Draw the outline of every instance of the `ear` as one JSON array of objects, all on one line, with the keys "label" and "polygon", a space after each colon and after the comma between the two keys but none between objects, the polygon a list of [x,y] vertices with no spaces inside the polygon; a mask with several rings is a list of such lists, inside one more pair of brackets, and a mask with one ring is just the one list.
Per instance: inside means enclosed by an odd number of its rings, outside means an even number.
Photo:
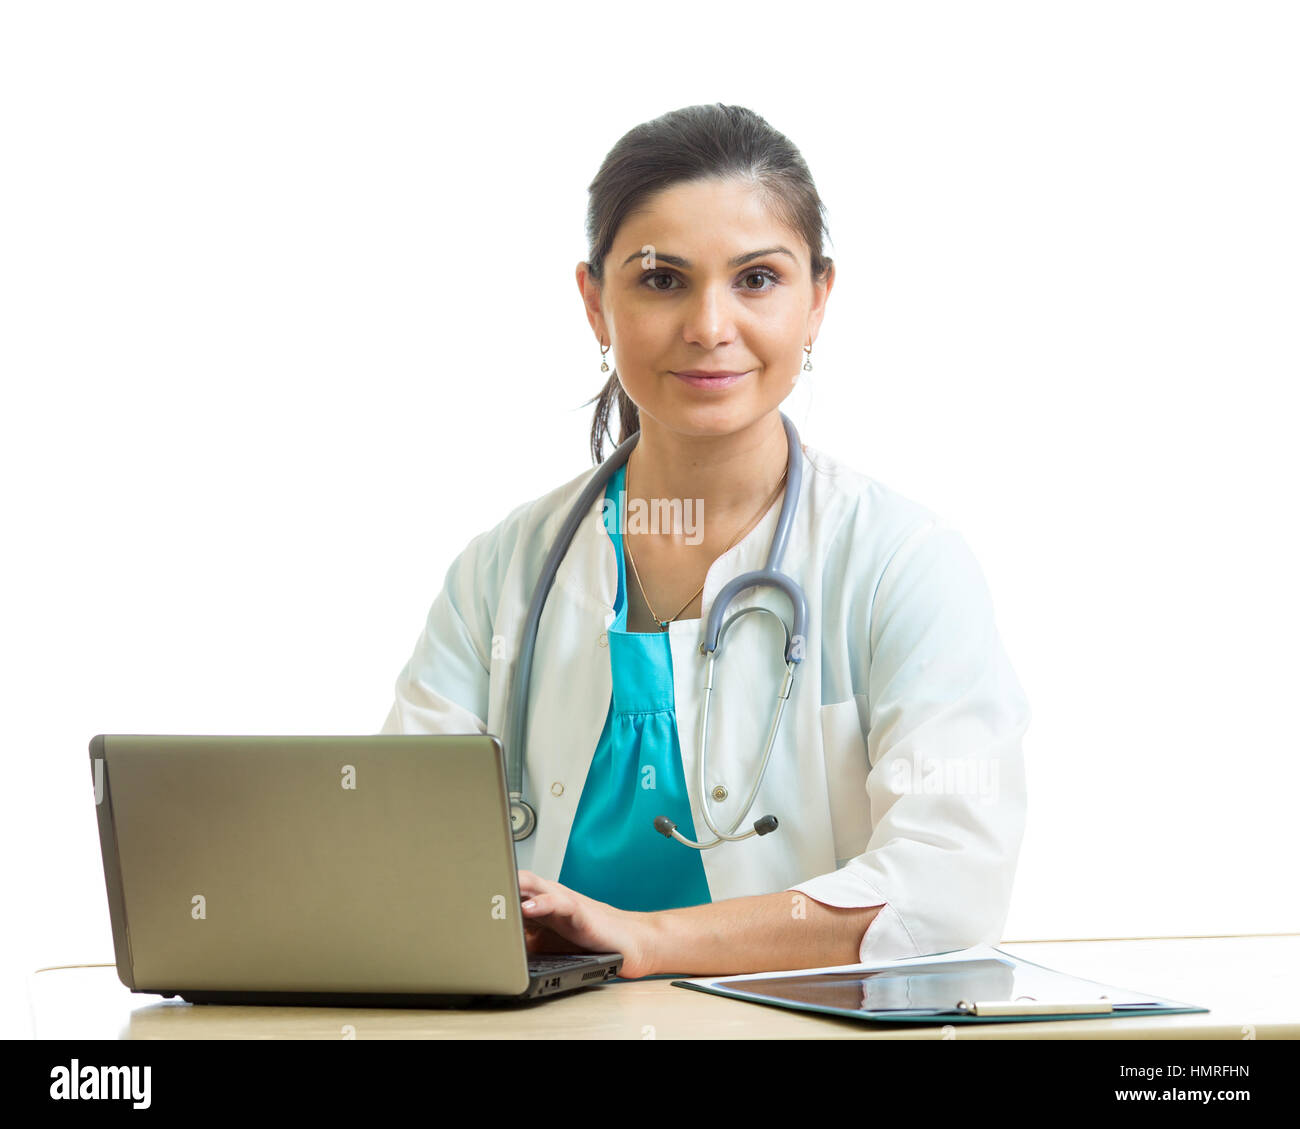
[{"label": "ear", "polygon": [[834,283],[835,271],[833,260],[827,259],[829,266],[826,276],[822,282],[813,284],[814,299],[810,311],[808,325],[808,334],[815,340],[824,316],[826,303]]},{"label": "ear", "polygon": [[605,321],[602,309],[602,287],[592,278],[588,262],[580,261],[575,268],[575,277],[584,305],[590,325],[602,344],[612,343]]}]

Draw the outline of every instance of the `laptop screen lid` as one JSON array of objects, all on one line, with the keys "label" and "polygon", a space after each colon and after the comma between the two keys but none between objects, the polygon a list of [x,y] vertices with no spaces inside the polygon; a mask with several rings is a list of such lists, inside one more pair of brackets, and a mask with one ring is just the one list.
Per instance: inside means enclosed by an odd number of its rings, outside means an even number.
[{"label": "laptop screen lid", "polygon": [[515,995],[528,988],[529,979],[501,744],[493,735],[292,736],[98,735],[89,745],[119,978],[134,991],[211,990]]}]

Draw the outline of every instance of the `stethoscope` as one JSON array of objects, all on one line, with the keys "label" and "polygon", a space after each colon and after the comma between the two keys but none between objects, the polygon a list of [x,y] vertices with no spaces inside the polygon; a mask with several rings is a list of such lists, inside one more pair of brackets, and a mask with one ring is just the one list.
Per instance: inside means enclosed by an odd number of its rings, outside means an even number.
[{"label": "stethoscope", "polygon": [[[733,834],[747,815],[762,782],[793,681],[796,665],[803,660],[805,645],[806,598],[801,587],[779,569],[794,521],[802,479],[802,449],[795,426],[785,414],[780,412],[787,438],[789,453],[784,501],[765,568],[737,576],[722,587],[711,607],[701,651],[707,658],[699,732],[699,783],[702,815],[715,840],[701,844],[681,836],[673,822],[661,814],[653,820],[657,832],[702,851],[725,841],[738,841],[777,830],[778,822],[774,815],[762,815],[744,835]],[[706,788],[708,720],[714,668],[721,642],[731,624],[750,612],[762,612],[776,618],[785,634],[784,658],[786,671],[777,701],[760,768],[742,811],[725,833],[714,824]],[[639,431],[624,440],[598,468],[569,513],[546,560],[529,609],[512,692],[506,756],[512,832],[516,842],[532,835],[536,825],[536,812],[522,797],[524,723],[535,642],[543,607],[562,560],[580,526],[614,474],[626,463],[639,438]],[[753,606],[741,610],[719,627],[727,608],[740,592],[766,585],[783,591],[791,602],[794,624],[793,636],[782,618],[768,608]]]}]

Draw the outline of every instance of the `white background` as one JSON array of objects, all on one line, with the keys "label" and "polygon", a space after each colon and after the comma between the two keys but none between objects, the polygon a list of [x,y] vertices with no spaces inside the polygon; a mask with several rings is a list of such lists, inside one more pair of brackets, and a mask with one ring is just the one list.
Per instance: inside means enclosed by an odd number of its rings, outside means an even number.
[{"label": "white background", "polygon": [[964,533],[987,574],[1004,643],[1034,709],[1026,744],[1031,810],[1006,939],[1274,932],[1300,929],[1295,878],[1297,628],[1296,465],[1300,17],[1292,3],[1245,3],[533,4],[263,3],[8,3],[0,8],[0,468],[3,472],[2,662],[5,1033],[26,1034],[25,972],[44,965],[113,960],[86,745],[95,733],[375,733],[449,562],[473,535],[583,470],[600,357],[572,275],[585,247],[586,188],[609,148],[633,125],[691,103],[748,105],[799,145],[827,205],[837,277],[812,363],[786,407],[807,441],[938,512]]}]

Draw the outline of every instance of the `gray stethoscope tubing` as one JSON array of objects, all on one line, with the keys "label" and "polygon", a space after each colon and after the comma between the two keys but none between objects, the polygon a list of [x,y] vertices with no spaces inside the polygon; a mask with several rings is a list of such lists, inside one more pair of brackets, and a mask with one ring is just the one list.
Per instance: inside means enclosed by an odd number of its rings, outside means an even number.
[{"label": "gray stethoscope tubing", "polygon": [[[737,576],[723,586],[712,605],[701,650],[707,659],[700,732],[699,771],[701,810],[716,840],[703,845],[684,838],[664,815],[656,818],[654,827],[662,833],[701,851],[724,841],[736,841],[777,829],[777,820],[771,815],[760,818],[751,830],[737,837],[733,833],[748,813],[765,774],[784,706],[788,699],[796,664],[801,662],[806,620],[806,599],[800,586],[779,568],[793,524],[802,482],[802,449],[796,429],[788,417],[781,412],[789,452],[784,501],[765,568]],[[786,640],[783,654],[787,668],[759,772],[743,810],[726,833],[720,832],[713,822],[706,790],[707,724],[715,661],[722,637],[735,620],[752,611],[764,611],[781,621]],[[602,496],[610,479],[627,461],[639,438],[639,431],[628,437],[598,468],[567,517],[546,560],[527,617],[512,690],[506,753],[512,832],[516,842],[530,836],[536,825],[536,812],[522,797],[524,722],[534,647],[542,610],[564,555],[598,495]],[[791,600],[794,624],[793,636],[775,612],[756,606],[743,609],[722,624],[727,607],[740,592],[759,586],[777,587]]]},{"label": "gray stethoscope tubing", "polygon": [[560,530],[544,564],[526,619],[518,663],[514,676],[507,730],[508,738],[506,746],[507,778],[513,839],[517,841],[530,837],[536,825],[536,812],[522,797],[523,744],[525,715],[536,636],[544,604],[558,571],[559,566],[577,531],[598,496],[602,496],[611,478],[627,461],[639,438],[639,431],[630,436],[601,463],[578,498]]}]

